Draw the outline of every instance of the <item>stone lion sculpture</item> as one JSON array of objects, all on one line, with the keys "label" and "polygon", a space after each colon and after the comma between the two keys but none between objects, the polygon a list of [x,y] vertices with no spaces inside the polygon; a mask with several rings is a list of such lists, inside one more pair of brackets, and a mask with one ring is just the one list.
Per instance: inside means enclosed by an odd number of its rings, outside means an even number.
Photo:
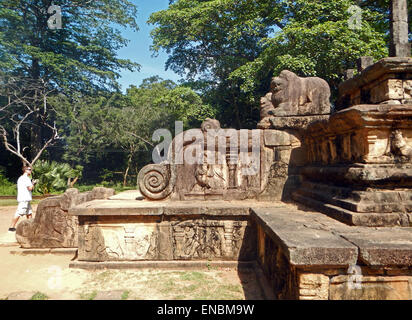
[{"label": "stone lion sculpture", "polygon": [[390,149],[388,153],[386,154],[391,153],[395,156],[397,156],[404,160],[411,161],[412,159],[412,146],[408,145],[406,140],[403,136],[402,132],[400,130],[396,130],[394,131],[393,131],[390,137],[390,143],[387,145],[391,148]]},{"label": "stone lion sculpture", "polygon": [[330,113],[330,88],[327,82],[321,78],[315,77],[301,78],[291,71],[283,70],[278,77],[272,78],[270,92],[261,98],[261,119],[264,123],[270,117],[313,115],[326,114]]}]

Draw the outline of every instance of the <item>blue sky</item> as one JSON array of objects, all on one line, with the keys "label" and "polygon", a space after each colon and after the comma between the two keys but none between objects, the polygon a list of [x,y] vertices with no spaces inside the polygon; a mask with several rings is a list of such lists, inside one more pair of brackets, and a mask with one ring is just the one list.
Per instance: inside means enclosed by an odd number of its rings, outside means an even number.
[{"label": "blue sky", "polygon": [[119,81],[124,92],[131,84],[138,86],[141,84],[142,80],[154,75],[158,75],[164,79],[169,79],[176,82],[181,78],[171,70],[165,71],[165,63],[167,59],[167,53],[160,51],[158,57],[152,57],[152,53],[150,50],[150,46],[152,43],[150,32],[154,26],[146,23],[151,13],[168,8],[169,0],[129,0],[138,6],[138,12],[137,21],[139,28],[139,32],[133,32],[131,29],[123,30],[122,35],[130,41],[127,47],[123,48],[118,51],[118,57],[124,59],[129,59],[140,64],[141,68],[140,72],[122,71]]}]

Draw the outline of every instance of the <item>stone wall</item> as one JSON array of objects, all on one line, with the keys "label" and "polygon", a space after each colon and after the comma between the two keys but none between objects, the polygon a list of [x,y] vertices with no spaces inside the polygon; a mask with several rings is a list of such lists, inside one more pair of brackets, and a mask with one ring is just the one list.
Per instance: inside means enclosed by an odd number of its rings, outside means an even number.
[{"label": "stone wall", "polygon": [[246,217],[210,216],[183,215],[185,216],[169,216],[165,217],[153,216],[131,216],[121,217],[117,216],[79,217],[79,242],[78,261],[127,261],[150,260],[231,260],[250,261],[255,260],[255,241],[256,237],[251,224]]},{"label": "stone wall", "polygon": [[407,57],[403,58],[393,57],[382,59],[376,63],[368,67],[355,77],[344,82],[339,87],[339,99],[337,103],[337,109],[340,110],[351,107],[355,105],[366,104],[410,104],[412,96],[411,94],[412,74],[412,59]]}]

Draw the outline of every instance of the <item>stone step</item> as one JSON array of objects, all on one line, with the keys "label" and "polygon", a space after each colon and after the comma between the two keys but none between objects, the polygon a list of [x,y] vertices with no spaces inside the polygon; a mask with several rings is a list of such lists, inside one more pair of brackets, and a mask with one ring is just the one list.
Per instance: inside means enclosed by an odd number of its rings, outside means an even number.
[{"label": "stone step", "polygon": [[322,183],[307,181],[307,180],[302,183],[303,187],[333,194],[333,195],[338,197],[344,199],[350,198],[357,202],[364,201],[370,201],[374,202],[377,201],[381,202],[384,201],[389,202],[408,201],[412,201],[412,190],[372,190],[368,191],[354,190],[349,188],[338,186],[330,185]]},{"label": "stone step", "polygon": [[320,190],[304,188],[300,188],[297,192],[303,196],[316,200],[323,203],[327,203],[352,211],[357,211],[357,204],[352,202],[343,200],[336,197],[331,193]]},{"label": "stone step", "polygon": [[301,185],[303,188],[312,189],[328,193],[331,193],[337,196],[344,198],[350,197],[353,191],[352,189],[338,186],[330,185],[322,183],[317,182],[313,182],[306,180],[304,181],[303,181]]},{"label": "stone step", "polygon": [[292,198],[296,201],[314,209],[324,213],[330,217],[349,225],[373,227],[380,227],[401,226],[408,227],[409,225],[407,219],[405,220],[402,213],[377,213],[373,212],[363,213],[354,212],[332,204],[322,202],[306,196],[298,192],[292,193]]},{"label": "stone step", "polygon": [[301,187],[298,192],[305,196],[312,198],[319,201],[324,202],[352,211],[356,212],[371,213],[377,212],[381,213],[402,212],[412,212],[412,201],[401,201],[399,200],[395,202],[382,200],[368,201],[363,200],[359,201],[349,198],[341,198],[332,192],[318,188],[312,187],[314,188]]},{"label": "stone step", "polygon": [[342,208],[336,207],[314,199],[310,197],[303,195],[300,190],[292,194],[292,199],[304,205],[315,209],[326,214],[332,218],[345,223],[349,225],[354,225],[352,221],[353,212],[346,210]]},{"label": "stone step", "polygon": [[206,268],[206,269],[215,268],[230,268],[246,270],[255,270],[256,266],[256,260],[250,261],[233,260],[219,261],[197,260],[152,260],[130,261],[106,261],[102,262],[84,261],[74,260],[69,264],[69,268],[92,270],[111,269],[143,269],[147,268],[160,269],[187,269],[189,270],[194,269],[196,270]]}]

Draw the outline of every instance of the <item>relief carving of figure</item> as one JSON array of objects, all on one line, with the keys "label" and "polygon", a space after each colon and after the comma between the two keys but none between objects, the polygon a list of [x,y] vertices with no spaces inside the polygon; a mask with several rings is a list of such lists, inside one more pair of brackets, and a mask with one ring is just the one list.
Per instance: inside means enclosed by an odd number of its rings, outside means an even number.
[{"label": "relief carving of figure", "polygon": [[198,166],[195,172],[196,183],[191,191],[194,192],[200,192],[206,189],[214,189],[216,190],[223,189],[225,180],[221,171],[220,165],[211,165],[205,163],[198,165]]},{"label": "relief carving of figure", "polygon": [[197,227],[195,226],[192,227],[186,226],[184,230],[185,230],[183,247],[183,251],[184,255],[189,257],[193,256],[196,251],[200,245],[199,241],[198,243]]},{"label": "relief carving of figure", "polygon": [[391,149],[386,153],[390,153],[395,156],[400,157],[409,161],[412,160],[412,147],[408,145],[401,131],[399,130],[394,130],[391,135],[390,138],[390,142],[387,147]]},{"label": "relief carving of figure", "polygon": [[[207,189],[212,189],[219,190],[224,188],[225,184],[225,179],[222,170],[222,165],[218,164],[208,164],[207,161],[208,153],[204,153],[203,163],[198,165],[195,171],[196,184],[192,187],[191,192],[201,192]],[[205,142],[206,140],[206,135],[208,130],[217,130],[221,128],[219,120],[207,118],[201,125],[201,129],[205,136]]]}]

